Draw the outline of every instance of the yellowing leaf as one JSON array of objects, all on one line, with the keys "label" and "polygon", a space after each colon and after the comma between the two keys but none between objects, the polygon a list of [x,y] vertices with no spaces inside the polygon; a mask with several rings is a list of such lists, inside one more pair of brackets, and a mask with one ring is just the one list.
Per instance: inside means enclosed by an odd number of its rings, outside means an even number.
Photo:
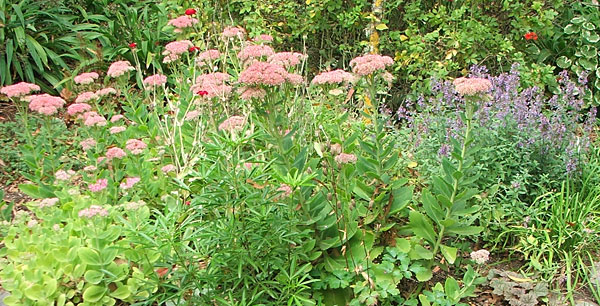
[{"label": "yellowing leaf", "polygon": [[410,162],[409,162],[407,166],[407,167],[412,169],[417,167],[418,165],[418,163],[414,161]]},{"label": "yellowing leaf", "polygon": [[403,41],[407,40],[408,38],[408,36],[404,35],[400,35],[400,40]]},{"label": "yellowing leaf", "polygon": [[529,278],[521,278],[510,275],[512,274],[507,273],[507,276],[514,281],[519,282],[532,282],[533,280]]},{"label": "yellowing leaf", "polygon": [[445,59],[447,59],[447,60],[452,58],[457,55],[457,50],[453,49],[449,50],[446,53]]},{"label": "yellowing leaf", "polygon": [[388,28],[386,24],[382,23],[381,23],[379,24],[375,27],[375,28],[380,31],[385,30],[389,29]]},{"label": "yellowing leaf", "polygon": [[367,96],[365,95],[364,97],[365,101],[365,105],[369,107],[372,107],[373,106],[371,102],[371,99]]}]

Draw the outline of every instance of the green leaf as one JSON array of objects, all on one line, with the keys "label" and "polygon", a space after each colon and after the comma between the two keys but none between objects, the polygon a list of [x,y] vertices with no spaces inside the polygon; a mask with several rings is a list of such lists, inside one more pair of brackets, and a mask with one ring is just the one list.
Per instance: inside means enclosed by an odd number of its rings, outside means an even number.
[{"label": "green leaf", "polygon": [[78,254],[83,263],[90,265],[100,265],[102,264],[102,260],[100,254],[95,250],[87,247],[83,247],[78,250]]},{"label": "green leaf", "polygon": [[581,54],[586,57],[589,58],[595,58],[597,55],[598,57],[598,52],[596,48],[592,46],[588,45],[585,45],[580,48],[580,50]]},{"label": "green leaf", "polygon": [[479,234],[483,229],[482,227],[476,226],[468,226],[454,225],[456,226],[447,227],[446,229],[448,233],[453,233],[459,235],[472,235]]},{"label": "green leaf", "polygon": [[405,208],[412,199],[414,186],[406,186],[401,188],[396,189],[392,192],[393,196],[393,201],[389,213],[391,215],[393,215]]},{"label": "green leaf", "polygon": [[598,33],[587,31],[582,31],[582,37],[591,43],[595,43],[599,41],[600,41],[600,35],[596,34]]},{"label": "green leaf", "polygon": [[39,186],[32,184],[19,184],[19,189],[24,193],[33,198],[38,199],[48,198],[55,197],[54,193],[48,188],[44,186]]},{"label": "green leaf", "polygon": [[41,285],[37,284],[33,284],[25,289],[23,293],[28,299],[36,301],[41,300],[45,298],[44,289]]},{"label": "green leaf", "polygon": [[579,29],[576,25],[570,24],[564,28],[564,33],[568,35],[576,33],[580,30]]},{"label": "green leaf", "polygon": [[413,250],[411,250],[411,258],[418,259],[426,259],[428,260],[433,259],[433,253],[429,250],[418,244],[414,246]]},{"label": "green leaf", "polygon": [[411,211],[409,214],[409,225],[415,235],[426,240],[432,244],[435,243],[437,235],[436,234],[433,227],[426,217],[420,213],[416,211]]},{"label": "green leaf", "polygon": [[317,142],[313,142],[315,143],[313,144],[314,148],[317,153],[321,158],[323,157],[322,148],[321,149],[322,145],[322,144]]},{"label": "green leaf", "polygon": [[594,31],[596,28],[594,24],[590,22],[584,22],[582,25],[583,28],[590,31]]},{"label": "green leaf", "polygon": [[89,287],[83,292],[83,296],[84,302],[89,303],[95,303],[101,300],[105,294],[107,290],[108,289],[103,286],[98,286],[94,285]]},{"label": "green leaf", "polygon": [[93,284],[97,284],[101,282],[104,276],[104,273],[101,272],[96,270],[88,270],[84,275],[85,280],[90,283]]},{"label": "green leaf", "polygon": [[431,269],[427,268],[423,268],[418,272],[414,274],[419,282],[424,282],[429,281],[432,277],[432,273]]},{"label": "green leaf", "polygon": [[124,300],[128,298],[131,294],[129,287],[125,285],[119,285],[117,289],[109,294],[111,296],[120,300]]},{"label": "green leaf", "polygon": [[411,250],[411,246],[409,241],[407,239],[403,238],[396,238],[396,247],[400,252],[407,253]]},{"label": "green leaf", "polygon": [[596,64],[586,59],[581,58],[577,61],[580,66],[586,70],[590,71],[596,69]]},{"label": "green leaf", "polygon": [[440,245],[440,250],[442,254],[450,264],[454,264],[455,261],[457,257],[457,248],[447,246],[443,245]]},{"label": "green leaf", "polygon": [[460,300],[460,288],[457,281],[452,277],[451,276],[446,279],[444,288],[445,292],[449,299],[456,303]]}]

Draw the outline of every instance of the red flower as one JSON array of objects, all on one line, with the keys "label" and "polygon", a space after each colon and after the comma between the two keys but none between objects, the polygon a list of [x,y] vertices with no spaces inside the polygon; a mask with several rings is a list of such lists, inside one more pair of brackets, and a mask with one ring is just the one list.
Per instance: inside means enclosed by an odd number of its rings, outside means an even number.
[{"label": "red flower", "polygon": [[537,40],[538,38],[537,34],[534,32],[529,32],[524,35],[524,38],[527,40]]},{"label": "red flower", "polygon": [[189,52],[200,51],[200,48],[196,46],[193,46],[189,48]]},{"label": "red flower", "polygon": [[190,9],[186,9],[185,14],[188,15],[194,15],[196,12],[196,10],[192,8],[188,8]]},{"label": "red flower", "polygon": [[132,49],[137,47],[137,45],[134,41],[133,43],[130,43],[129,45],[130,49],[131,47]]},{"label": "red flower", "polygon": [[207,95],[208,93],[208,92],[204,90],[201,90],[197,92],[198,95],[203,96]]}]

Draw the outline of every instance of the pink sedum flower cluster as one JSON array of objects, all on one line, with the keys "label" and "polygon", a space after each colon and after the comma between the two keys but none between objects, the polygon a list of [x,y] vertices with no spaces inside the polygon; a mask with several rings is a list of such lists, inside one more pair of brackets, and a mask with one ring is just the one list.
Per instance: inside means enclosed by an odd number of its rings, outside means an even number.
[{"label": "pink sedum flower cluster", "polygon": [[23,82],[21,82],[16,84],[10,85],[3,87],[0,89],[0,93],[4,94],[5,95],[9,98],[20,97],[30,94],[32,92],[41,90],[39,86],[34,84]]},{"label": "pink sedum flower cluster", "polygon": [[238,53],[237,57],[242,61],[242,62],[257,58],[264,57],[268,57],[276,53],[274,51],[270,46],[264,45],[249,45],[245,47]]},{"label": "pink sedum flower cluster", "polygon": [[87,139],[81,141],[80,144],[81,145],[83,150],[86,151],[96,146],[97,143],[95,139],[91,138],[87,138]]},{"label": "pink sedum flower cluster", "polygon": [[84,124],[86,126],[90,126],[88,127],[95,126],[106,126],[107,122],[105,118],[101,115],[100,116],[97,112],[91,111],[90,111],[83,114]]},{"label": "pink sedum flower cluster", "polygon": [[242,39],[245,37],[246,33],[246,32],[243,28],[239,27],[227,27],[223,30],[222,35],[225,38],[233,38],[238,37],[236,38]]},{"label": "pink sedum flower cluster", "polygon": [[288,73],[282,66],[275,64],[263,62],[255,62],[240,73],[238,81],[243,84],[251,86],[267,85],[272,86],[281,85],[286,82],[290,82],[295,84],[298,82],[303,82],[302,77],[296,74]]},{"label": "pink sedum flower cluster", "polygon": [[489,251],[485,250],[486,249],[483,249],[469,253],[472,260],[481,265],[489,261],[489,255],[490,255]]},{"label": "pink sedum flower cluster", "polygon": [[113,124],[114,123],[124,118],[124,116],[120,114],[119,114],[112,116],[110,120]]},{"label": "pink sedum flower cluster", "polygon": [[350,65],[354,73],[362,76],[366,76],[371,74],[379,70],[385,70],[389,66],[393,65],[394,62],[392,58],[388,56],[384,56],[376,54],[368,54],[363,56],[357,57],[350,61]]},{"label": "pink sedum flower cluster", "polygon": [[126,143],[126,149],[130,151],[131,151],[132,154],[137,155],[142,153],[143,151],[147,146],[143,141],[136,139],[129,139]]},{"label": "pink sedum flower cluster", "polygon": [[114,126],[109,129],[109,133],[111,134],[115,134],[120,133],[126,130],[127,128],[123,126]]},{"label": "pink sedum flower cluster", "polygon": [[144,85],[148,88],[157,86],[161,86],[167,82],[167,77],[161,74],[156,74],[145,78],[143,81]]},{"label": "pink sedum flower cluster", "polygon": [[114,95],[118,94],[117,93],[116,89],[115,89],[111,87],[107,87],[96,91],[95,94],[99,97],[101,97],[113,94]]},{"label": "pink sedum flower cluster", "polygon": [[231,77],[228,73],[216,72],[214,73],[204,74],[197,77],[196,82],[190,89],[196,94],[199,92],[205,92],[204,94],[206,98],[221,97],[225,97],[229,95],[232,91],[232,86],[225,84]]},{"label": "pink sedum flower cluster", "polygon": [[166,165],[161,168],[161,170],[163,173],[168,173],[176,170],[176,167],[174,165],[170,164]]},{"label": "pink sedum flower cluster", "polygon": [[292,194],[293,190],[292,189],[289,185],[283,184],[281,184],[279,188],[276,191],[281,193],[276,197],[276,200],[279,200],[288,197]]},{"label": "pink sedum flower cluster", "polygon": [[29,102],[29,109],[44,115],[52,115],[57,113],[58,109],[62,107],[66,102],[62,98],[53,96],[46,94],[42,94],[38,95],[33,95],[26,98]]},{"label": "pink sedum flower cluster", "polygon": [[492,84],[488,79],[480,78],[466,78],[462,77],[454,80],[453,83],[457,92],[463,96],[471,96],[488,92],[490,89]]},{"label": "pink sedum flower cluster", "polygon": [[242,129],[246,122],[245,118],[241,116],[232,116],[224,121],[218,126],[218,130],[221,131],[227,131],[229,132],[238,131]]},{"label": "pink sedum flower cluster", "polygon": [[240,94],[240,98],[243,100],[260,99],[264,98],[266,96],[266,92],[264,89],[256,87],[246,86],[244,86],[237,89],[238,93]]},{"label": "pink sedum flower cluster", "polygon": [[93,192],[99,192],[107,188],[108,184],[108,183],[107,179],[99,179],[94,183],[89,185],[89,190]]},{"label": "pink sedum flower cluster", "polygon": [[85,103],[76,103],[69,105],[67,108],[67,113],[72,116],[77,115],[75,114],[83,113],[87,112],[91,110],[91,106],[89,104]]},{"label": "pink sedum flower cluster", "polygon": [[284,67],[291,67],[300,64],[301,60],[305,59],[306,55],[301,53],[295,52],[278,52],[268,57],[267,62],[275,64],[280,65]]},{"label": "pink sedum flower cluster", "polygon": [[[112,147],[112,148],[107,149],[105,158],[109,160],[111,160],[115,158],[120,159],[124,158],[126,156],[126,152],[122,149],[117,147]],[[102,161],[97,161],[100,162]]]},{"label": "pink sedum flower cluster", "polygon": [[340,153],[333,159],[339,164],[356,163],[357,159],[357,157],[353,154],[344,153]]},{"label": "pink sedum flower cluster", "polygon": [[120,188],[125,189],[129,189],[133,187],[134,185],[140,181],[140,178],[138,177],[127,177],[124,182],[123,182],[120,184]]},{"label": "pink sedum flower cluster", "polygon": [[213,61],[220,58],[221,54],[218,50],[214,49],[210,49],[205,51],[201,53],[196,57],[195,61],[198,66],[203,66],[208,65]]},{"label": "pink sedum flower cluster", "polygon": [[90,72],[86,73],[83,73],[76,76],[73,79],[76,84],[85,85],[93,83],[95,80],[99,78],[99,77],[98,73],[94,72]]},{"label": "pink sedum flower cluster", "polygon": [[57,198],[46,198],[39,202],[37,206],[40,208],[51,207],[56,205],[59,201],[59,199]]},{"label": "pink sedum flower cluster", "polygon": [[332,84],[349,83],[354,82],[355,78],[353,74],[345,71],[341,69],[337,69],[337,70],[322,72],[313,78],[310,84],[317,85]]},{"label": "pink sedum flower cluster", "polygon": [[119,61],[112,63],[109,67],[107,74],[109,76],[115,78],[119,77],[130,71],[134,71],[136,69],[127,61]]},{"label": "pink sedum flower cluster", "polygon": [[98,99],[98,96],[93,92],[91,92],[87,91],[89,92],[84,92],[78,95],[75,101],[77,103],[84,103],[88,102],[92,100]]},{"label": "pink sedum flower cluster", "polygon": [[55,178],[58,180],[65,181],[69,180],[77,173],[72,170],[64,171],[66,170],[58,170],[55,174]]},{"label": "pink sedum flower cluster", "polygon": [[108,211],[100,206],[98,205],[91,205],[89,208],[79,211],[78,216],[81,218],[92,218],[98,216],[102,217],[106,217],[108,215]]},{"label": "pink sedum flower cluster", "polygon": [[272,42],[273,41],[273,37],[270,35],[266,34],[262,34],[252,39],[253,42],[264,43]]},{"label": "pink sedum flower cluster", "polygon": [[188,51],[189,48],[193,46],[192,42],[188,40],[183,40],[179,41],[174,41],[169,43],[165,46],[165,50],[162,55],[166,56],[163,59],[163,63],[169,63],[178,60],[181,54],[183,54]]},{"label": "pink sedum flower cluster", "polygon": [[182,29],[192,27],[199,22],[198,21],[197,19],[187,15],[182,15],[182,16],[169,20],[168,25],[174,26],[175,27],[181,30]]}]

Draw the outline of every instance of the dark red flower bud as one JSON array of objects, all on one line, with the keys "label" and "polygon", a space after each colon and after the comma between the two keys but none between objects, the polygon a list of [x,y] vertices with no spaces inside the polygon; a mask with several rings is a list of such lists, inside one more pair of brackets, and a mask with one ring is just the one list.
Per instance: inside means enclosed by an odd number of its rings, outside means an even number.
[{"label": "dark red flower bud", "polygon": [[190,9],[186,9],[185,14],[188,15],[194,15],[196,12],[196,10],[192,8],[188,8]]},{"label": "dark red flower bud", "polygon": [[529,32],[524,35],[524,38],[527,40],[537,40],[538,38],[537,34],[534,32]]},{"label": "dark red flower bud", "polygon": [[137,45],[134,41],[133,43],[130,43],[129,45],[130,49],[131,47],[132,49],[137,47]]},{"label": "dark red flower bud", "polygon": [[204,90],[201,90],[197,92],[198,95],[203,96],[207,95],[208,93],[208,92]]},{"label": "dark red flower bud", "polygon": [[200,48],[196,46],[193,46],[189,48],[189,52],[200,51]]}]

